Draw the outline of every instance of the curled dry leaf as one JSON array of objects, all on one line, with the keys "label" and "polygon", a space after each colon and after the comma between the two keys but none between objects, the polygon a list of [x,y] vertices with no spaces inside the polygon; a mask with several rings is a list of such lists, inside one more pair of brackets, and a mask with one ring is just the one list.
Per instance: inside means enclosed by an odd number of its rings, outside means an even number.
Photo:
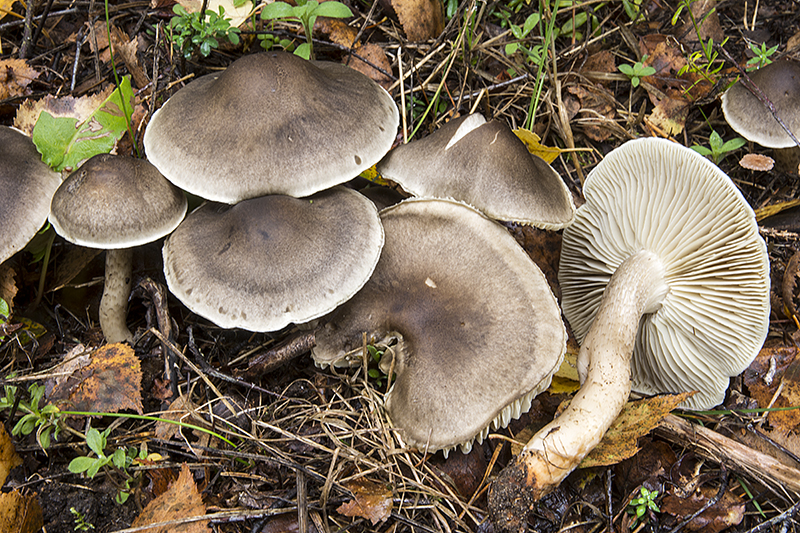
[{"label": "curled dry leaf", "polygon": [[[710,506],[687,524],[684,531],[704,533],[718,533],[732,526],[738,525],[744,519],[745,502],[731,490],[728,490],[716,504]],[[661,512],[671,515],[678,521],[684,520],[699,510],[715,497],[718,491],[717,487],[703,486],[694,491],[687,497],[680,497],[672,492],[664,497],[660,505]]]},{"label": "curled dry leaf", "polygon": [[16,488],[12,492],[4,493],[0,493],[0,531],[6,532],[25,533],[37,533],[43,528],[43,516],[41,507],[35,494],[22,495]]},{"label": "curled dry leaf", "polygon": [[[753,399],[757,400],[759,407],[787,407],[800,405],[800,362],[797,357],[798,349],[794,346],[787,346],[776,340],[769,340],[753,362],[743,374],[743,381]],[[785,410],[768,412],[767,418],[773,427],[782,431],[794,431],[800,424],[800,409]],[[780,392],[776,395],[780,387]]]},{"label": "curled dry leaf", "polygon": [[352,491],[354,496],[352,500],[344,503],[336,511],[345,516],[366,518],[374,526],[390,517],[393,504],[392,491],[383,485],[362,479],[345,485]]},{"label": "curled dry leaf", "polygon": [[[21,96],[31,93],[27,86],[38,77],[40,73],[32,67],[28,65],[26,61],[22,59],[6,59],[0,61],[0,100],[12,97]],[[0,9],[2,6],[0,2]]]},{"label": "curled dry leaf", "polygon": [[[206,508],[199,493],[188,465],[183,464],[178,479],[172,484],[168,490],[150,502],[132,524],[133,528],[183,519],[192,519],[206,514]],[[193,520],[175,525],[156,527],[144,530],[148,533],[207,533],[211,531],[207,520]]]},{"label": "curled dry leaf", "polygon": [[392,0],[391,5],[395,12],[406,36],[409,41],[414,42],[430,39],[437,37],[444,30],[444,18],[442,10],[442,3],[438,0]]},{"label": "curled dry leaf", "polygon": [[740,160],[738,164],[742,167],[750,170],[759,171],[770,171],[774,166],[774,160],[767,156],[760,154],[751,154],[753,153],[744,155]]}]

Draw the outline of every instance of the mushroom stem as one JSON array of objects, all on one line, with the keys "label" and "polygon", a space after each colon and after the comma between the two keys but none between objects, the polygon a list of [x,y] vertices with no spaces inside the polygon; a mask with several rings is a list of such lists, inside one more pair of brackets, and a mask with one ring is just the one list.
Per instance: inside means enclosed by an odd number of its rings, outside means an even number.
[{"label": "mushroom stem", "polygon": [[105,279],[103,295],[100,303],[99,316],[101,328],[107,342],[113,343],[126,341],[132,343],[134,337],[126,325],[127,305],[131,289],[132,267],[132,249],[110,249],[106,251]]},{"label": "mushroom stem", "polygon": [[506,467],[491,487],[489,504],[495,526],[501,531],[518,531],[525,523],[526,516],[533,503],[554,489],[600,441],[627,401],[631,388],[631,358],[641,317],[658,309],[668,291],[664,278],[664,269],[659,258],[654,253],[643,250],[625,260],[612,276],[604,292],[602,303],[580,350],[578,358],[579,374],[584,383],[563,413],[533,436],[513,462]]}]

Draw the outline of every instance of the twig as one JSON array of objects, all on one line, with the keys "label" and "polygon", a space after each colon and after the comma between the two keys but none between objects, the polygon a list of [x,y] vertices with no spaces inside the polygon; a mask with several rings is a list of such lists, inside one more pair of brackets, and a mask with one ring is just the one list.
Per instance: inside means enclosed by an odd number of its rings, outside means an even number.
[{"label": "twig", "polygon": [[248,379],[253,379],[258,375],[262,375],[270,372],[299,356],[307,352],[316,345],[315,334],[312,330],[300,334],[293,337],[279,346],[270,349],[257,355],[251,359],[248,368],[240,374]]}]

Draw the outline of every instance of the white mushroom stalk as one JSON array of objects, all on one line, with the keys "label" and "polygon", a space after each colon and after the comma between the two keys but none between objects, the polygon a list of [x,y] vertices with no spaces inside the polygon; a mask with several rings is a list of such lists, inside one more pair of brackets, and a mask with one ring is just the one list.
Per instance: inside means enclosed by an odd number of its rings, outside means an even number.
[{"label": "white mushroom stalk", "polygon": [[133,335],[126,324],[127,310],[127,305],[131,289],[132,267],[132,251],[129,247],[124,249],[110,249],[106,251],[104,288],[99,309],[99,321],[104,335],[108,343],[126,342],[133,343]]},{"label": "white mushroom stalk", "polygon": [[584,188],[585,204],[578,210],[574,223],[564,231],[559,272],[563,311],[581,345],[577,367],[582,386],[566,410],[531,439],[490,488],[489,503],[493,521],[498,531],[519,531],[533,503],[555,488],[601,440],[633,390],[645,394],[696,391],[682,406],[691,409],[708,409],[723,401],[731,377],[744,370],[759,351],[767,332],[769,313],[769,265],[764,241],[760,238],[753,211],[727,176],[709,161],[683,146],[660,139],[639,139],[612,151],[588,176]]}]

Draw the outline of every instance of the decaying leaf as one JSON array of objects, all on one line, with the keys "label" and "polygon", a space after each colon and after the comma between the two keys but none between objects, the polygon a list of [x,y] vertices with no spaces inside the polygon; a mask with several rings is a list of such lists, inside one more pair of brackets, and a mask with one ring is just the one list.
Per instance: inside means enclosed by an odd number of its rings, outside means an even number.
[{"label": "decaying leaf", "polygon": [[141,382],[142,376],[139,359],[135,356],[132,348],[121,342],[104,346],[92,352],[88,363],[74,370],[68,378],[54,385],[49,397],[50,401],[57,403],[62,410],[98,412],[117,412],[127,409],[133,410],[142,415]]},{"label": "decaying leaf", "polygon": [[[717,533],[740,523],[744,519],[745,502],[731,490],[729,489],[716,504],[711,506],[689,522],[685,527],[685,531],[704,533]],[[676,520],[681,521],[687,518],[700,509],[716,496],[718,489],[714,487],[703,486],[691,492],[688,497],[679,497],[673,490],[662,499],[660,506],[661,512],[674,516]]]},{"label": "decaying leaf", "polygon": [[[88,42],[93,52],[97,51],[100,62],[107,63],[111,60],[111,51],[115,54],[116,61],[121,62],[125,65],[133,78],[136,86],[142,88],[147,85],[149,81],[137,58],[136,53],[138,42],[138,35],[131,40],[127,34],[113,24],[107,27],[105,20],[97,20],[92,30],[93,38],[89,38]],[[110,33],[112,46],[109,48],[109,35]]]},{"label": "decaying leaf", "polygon": [[750,153],[751,154],[746,154],[740,159],[739,164],[742,167],[750,170],[759,171],[767,171],[773,169],[775,161],[766,155]]},{"label": "decaying leaf", "polygon": [[408,40],[414,42],[435,38],[444,30],[444,16],[442,10],[442,3],[438,0],[392,0],[391,4],[405,33]]},{"label": "decaying leaf", "polygon": [[344,47],[351,48],[355,55],[346,54],[344,60],[345,64],[369,77],[386,89],[391,85],[393,79],[371,65],[376,66],[386,72],[391,72],[391,64],[382,48],[375,44],[356,42],[357,30],[349,26],[339,19],[329,18],[320,18],[315,25],[315,30],[328,37],[331,41]]},{"label": "decaying leaf", "polygon": [[[6,59],[0,61],[0,100],[8,98],[30,94],[28,86],[32,81],[38,77],[40,73],[35,69],[27,64],[24,59]],[[2,1],[0,0],[0,18],[2,18]]]},{"label": "decaying leaf", "polygon": [[[206,514],[206,508],[199,493],[188,465],[183,464],[177,481],[172,484],[168,490],[150,502],[132,524],[133,528],[175,520],[191,518]],[[198,520],[175,525],[156,527],[145,529],[146,533],[207,533],[211,531],[208,520]]]},{"label": "decaying leaf", "polygon": [[[751,397],[757,401],[760,407],[772,406],[778,408],[782,408],[800,405],[800,362],[797,357],[797,348],[793,345],[788,346],[781,343],[776,339],[769,339],[765,345],[743,375],[743,381],[749,392]],[[796,429],[800,423],[800,409],[785,410],[768,412],[767,417],[771,425],[783,431],[791,431]],[[780,393],[776,395],[780,387]]]},{"label": "decaying leaf", "polygon": [[35,494],[22,495],[16,488],[12,491],[7,493],[0,493],[0,531],[6,532],[23,533],[38,533],[43,528],[43,516],[41,507]]},{"label": "decaying leaf", "polygon": [[393,502],[392,497],[392,491],[384,485],[361,479],[345,485],[352,491],[354,496],[353,500],[343,503],[336,511],[345,516],[366,518],[373,526],[389,518],[391,514]]},{"label": "decaying leaf", "polygon": [[594,85],[584,84],[582,85],[571,85],[567,87],[567,93],[578,99],[578,120],[585,133],[590,139],[600,142],[607,140],[612,134],[612,129],[616,124],[615,100],[613,95],[601,85]]},{"label": "decaying leaf", "polygon": [[548,147],[540,143],[541,139],[537,134],[529,130],[522,128],[518,128],[513,131],[518,138],[525,144],[529,152],[543,159],[549,164],[553,162],[559,155],[562,151],[559,147]]},{"label": "decaying leaf", "polygon": [[7,477],[10,471],[17,466],[22,465],[22,459],[17,453],[10,436],[6,431],[4,426],[0,423],[0,487],[4,484]]},{"label": "decaying leaf", "polygon": [[11,265],[3,262],[0,266],[0,297],[8,304],[9,316],[13,313],[13,303],[18,291],[18,288],[15,281],[15,272]]},{"label": "decaying leaf", "polygon": [[580,464],[580,468],[613,465],[636,454],[639,450],[638,439],[646,435],[653,429],[674,409],[683,401],[694,394],[693,392],[663,395],[628,402],[604,436],[601,442]]}]

